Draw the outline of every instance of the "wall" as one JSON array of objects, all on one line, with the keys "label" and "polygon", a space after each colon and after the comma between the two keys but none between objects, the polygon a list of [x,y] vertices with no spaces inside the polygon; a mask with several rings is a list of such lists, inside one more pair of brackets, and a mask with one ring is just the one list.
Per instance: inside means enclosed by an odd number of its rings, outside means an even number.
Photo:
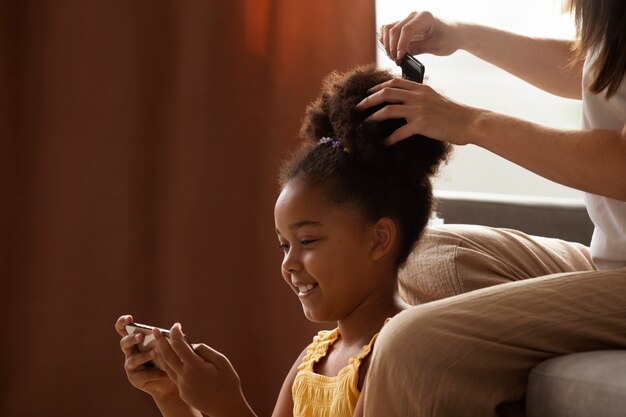
[{"label": "wall", "polygon": [[44,0],[36,2],[0,1],[0,313],[2,320],[0,416],[154,416],[157,412],[150,398],[129,385],[123,369],[124,360],[113,324],[120,314],[133,313],[137,321],[168,327],[178,320],[193,341],[207,343],[228,356],[238,371],[247,397],[260,415],[270,414],[285,374],[318,327],[306,322],[297,299],[282,280],[273,219],[277,165],[298,142],[296,138],[304,108],[318,93],[322,78],[331,71],[374,61],[374,46],[364,42],[374,34],[374,5],[370,0],[311,1],[257,0],[208,1]]},{"label": "wall", "polygon": [[[556,128],[579,129],[582,125],[582,107],[580,101],[560,98],[544,92],[463,51],[459,51],[448,57],[439,57],[427,54],[418,57],[426,66],[427,83],[453,99],[470,105],[497,111]],[[418,3],[393,0],[377,1],[377,27],[403,18],[412,11],[427,10],[444,19],[480,23],[531,36],[540,36],[572,39],[575,34],[572,16],[562,14],[559,1],[532,0],[523,2],[511,0],[482,0],[478,2],[422,0]],[[456,147],[453,159],[442,171],[434,183],[436,190],[522,195],[582,199],[582,192],[555,183],[540,177],[485,150],[471,146]],[[397,71],[397,66],[377,50],[378,65]]]}]

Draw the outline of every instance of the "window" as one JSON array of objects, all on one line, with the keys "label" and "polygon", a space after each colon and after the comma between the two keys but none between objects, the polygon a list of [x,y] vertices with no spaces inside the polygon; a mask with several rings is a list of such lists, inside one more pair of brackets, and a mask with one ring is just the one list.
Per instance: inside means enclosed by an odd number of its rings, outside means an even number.
[{"label": "window", "polygon": [[[482,61],[463,51],[459,51],[448,57],[439,57],[427,54],[418,57],[426,66],[427,83],[452,99],[474,106],[489,109],[556,128],[579,129],[582,125],[582,106],[580,101],[561,98],[542,91],[496,67]],[[561,0],[480,0],[474,3],[463,0],[378,0],[376,4],[377,26],[402,19],[412,11],[426,10],[443,19],[478,23],[531,36],[572,39],[576,36],[573,16],[562,13]],[[435,181],[435,190],[545,196],[580,199],[582,193],[542,178],[487,151],[470,145],[456,148],[453,158]],[[377,61],[379,66],[399,72],[398,67],[377,49]]]}]

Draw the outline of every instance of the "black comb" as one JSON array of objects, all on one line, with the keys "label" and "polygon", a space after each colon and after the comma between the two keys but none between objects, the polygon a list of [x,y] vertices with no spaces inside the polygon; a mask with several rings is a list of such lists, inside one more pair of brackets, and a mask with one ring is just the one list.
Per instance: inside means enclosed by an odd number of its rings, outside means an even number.
[{"label": "black comb", "polygon": [[[406,53],[401,62],[400,65],[402,72],[402,78],[410,80],[419,83],[423,83],[424,74],[425,72],[425,66],[418,60],[412,56],[408,53]],[[387,57],[387,53],[379,37],[377,35],[377,44],[379,48]]]}]

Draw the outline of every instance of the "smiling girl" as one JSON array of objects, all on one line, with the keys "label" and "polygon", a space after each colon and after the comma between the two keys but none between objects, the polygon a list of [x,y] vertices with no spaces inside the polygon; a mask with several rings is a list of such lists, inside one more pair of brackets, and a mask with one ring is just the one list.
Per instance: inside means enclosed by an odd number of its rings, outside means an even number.
[{"label": "smiling girl", "polygon": [[[369,363],[370,353],[380,330],[389,319],[409,306],[399,298],[397,280],[398,271],[419,239],[429,219],[433,203],[430,178],[448,154],[449,145],[421,136],[405,140],[393,147],[385,146],[384,141],[404,121],[390,120],[378,123],[364,123],[365,119],[379,108],[363,112],[356,109],[356,105],[367,96],[368,89],[393,77],[389,73],[364,66],[346,74],[333,73],[326,79],[320,97],[308,107],[301,131],[305,143],[283,166],[280,177],[281,191],[275,206],[275,228],[284,257],[281,268],[283,278],[300,300],[305,315],[310,321],[337,323],[333,330],[320,332],[297,359],[285,379],[274,410],[273,416],[321,416],[346,417],[363,414],[362,392]],[[169,343],[156,329],[157,350],[140,354],[136,348],[144,336],[127,335],[123,327],[133,319],[123,315],[116,324],[126,358],[126,372],[132,384],[152,395],[164,416],[192,416],[201,412],[210,416],[254,415],[241,390],[237,374],[224,356],[203,344],[191,347],[185,343],[179,323],[173,327]],[[146,368],[145,363],[159,355],[167,372]]]}]

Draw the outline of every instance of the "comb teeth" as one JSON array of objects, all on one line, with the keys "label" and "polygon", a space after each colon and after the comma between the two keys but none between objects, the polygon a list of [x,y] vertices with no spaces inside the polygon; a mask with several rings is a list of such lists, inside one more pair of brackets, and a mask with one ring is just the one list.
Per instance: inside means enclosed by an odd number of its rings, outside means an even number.
[{"label": "comb teeth", "polygon": [[387,52],[384,47],[384,46],[380,40],[379,36],[377,35],[376,39],[377,41],[377,46],[387,57]]}]

